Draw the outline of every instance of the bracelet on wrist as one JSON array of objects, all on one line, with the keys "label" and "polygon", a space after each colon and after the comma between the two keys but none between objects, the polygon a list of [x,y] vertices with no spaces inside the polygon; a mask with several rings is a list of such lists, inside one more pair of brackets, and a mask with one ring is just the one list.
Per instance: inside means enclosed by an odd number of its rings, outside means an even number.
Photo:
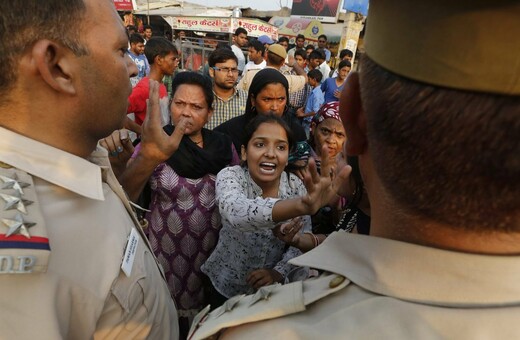
[{"label": "bracelet on wrist", "polygon": [[314,247],[312,248],[316,248],[320,243],[320,241],[318,237],[318,236],[310,232],[306,232],[305,234],[309,234],[311,237],[313,241]]}]

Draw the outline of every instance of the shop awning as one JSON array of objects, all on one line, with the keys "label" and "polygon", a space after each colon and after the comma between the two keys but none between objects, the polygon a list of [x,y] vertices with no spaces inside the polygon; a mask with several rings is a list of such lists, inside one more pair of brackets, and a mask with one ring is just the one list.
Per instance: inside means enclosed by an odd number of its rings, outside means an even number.
[{"label": "shop awning", "polygon": [[248,36],[257,37],[263,35],[267,35],[276,40],[278,36],[276,27],[263,21],[258,19],[246,18],[217,17],[195,16],[182,16],[161,15],[173,29],[205,32],[232,33],[239,27],[245,28],[248,32]]},{"label": "shop awning", "polygon": [[135,9],[136,8],[136,4],[134,0],[113,0],[116,10],[121,11],[131,11]]},{"label": "shop awning", "polygon": [[277,27],[279,36],[285,36],[289,38],[291,43],[295,44],[295,39],[298,34],[303,34],[306,38],[306,40],[316,44],[318,37],[322,34],[327,35],[328,41],[332,43],[339,43],[341,39],[343,24],[326,24],[316,20],[306,19],[294,17],[280,17],[276,16],[271,18],[269,23]]}]

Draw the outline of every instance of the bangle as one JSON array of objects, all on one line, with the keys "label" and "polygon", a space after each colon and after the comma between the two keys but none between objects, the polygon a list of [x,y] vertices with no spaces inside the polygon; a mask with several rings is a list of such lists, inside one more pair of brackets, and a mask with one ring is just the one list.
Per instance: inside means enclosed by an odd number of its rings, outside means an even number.
[{"label": "bangle", "polygon": [[310,232],[306,232],[305,234],[308,234],[312,237],[314,245],[314,248],[318,246],[320,243],[320,241],[318,237],[314,234]]}]

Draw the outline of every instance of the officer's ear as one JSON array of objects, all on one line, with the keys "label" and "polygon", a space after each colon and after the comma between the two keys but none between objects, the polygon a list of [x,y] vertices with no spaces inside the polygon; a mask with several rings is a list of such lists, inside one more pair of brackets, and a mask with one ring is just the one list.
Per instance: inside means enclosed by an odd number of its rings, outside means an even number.
[{"label": "officer's ear", "polygon": [[71,94],[76,94],[76,89],[73,80],[74,71],[78,64],[77,57],[71,50],[50,40],[43,39],[36,42],[31,49],[24,64],[27,70],[34,75],[39,75],[46,84],[56,91]]},{"label": "officer's ear", "polygon": [[367,146],[367,138],[366,117],[362,105],[359,83],[359,74],[356,72],[351,72],[345,81],[344,87],[340,97],[340,115],[347,134],[346,150],[348,155],[360,155],[366,152]]}]

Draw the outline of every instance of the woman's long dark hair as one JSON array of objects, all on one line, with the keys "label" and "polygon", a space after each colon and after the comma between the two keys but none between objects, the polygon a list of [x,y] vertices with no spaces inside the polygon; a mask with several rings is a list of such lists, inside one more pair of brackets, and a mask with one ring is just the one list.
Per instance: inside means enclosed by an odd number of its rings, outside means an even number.
[{"label": "woman's long dark hair", "polygon": [[253,107],[251,103],[251,99],[255,99],[259,92],[269,84],[273,84],[278,83],[282,84],[285,88],[287,101],[288,103],[289,97],[289,85],[286,77],[279,71],[275,69],[271,68],[266,68],[259,71],[254,77],[249,88],[246,106],[245,114],[248,120],[257,115],[256,111]]},{"label": "woman's long dark hair", "polygon": [[[252,118],[250,122],[246,125],[244,134],[242,142],[242,146],[246,148],[253,135],[260,125],[264,123],[274,123],[280,125],[285,131],[287,135],[288,144],[290,153],[295,144],[295,140],[292,132],[288,124],[282,118],[272,114],[265,115],[261,114],[263,115],[258,115]],[[246,164],[242,164],[243,166]]]},{"label": "woman's long dark hair", "polygon": [[242,142],[242,144],[245,148],[255,132],[261,124],[266,123],[274,123],[280,125],[285,131],[287,135],[289,147],[289,150],[291,150],[295,143],[294,137],[292,132],[289,126],[286,121],[279,117],[275,115],[271,114],[263,115],[258,115],[251,120],[246,126],[244,131],[245,131]]}]

